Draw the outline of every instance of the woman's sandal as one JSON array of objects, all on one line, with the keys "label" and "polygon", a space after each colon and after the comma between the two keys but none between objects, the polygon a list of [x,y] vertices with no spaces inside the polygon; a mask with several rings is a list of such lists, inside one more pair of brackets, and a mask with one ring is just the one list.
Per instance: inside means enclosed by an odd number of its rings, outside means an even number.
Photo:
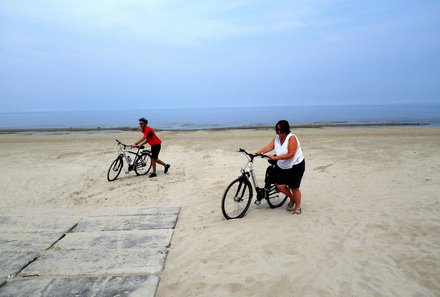
[{"label": "woman's sandal", "polygon": [[294,207],[294,203],[289,203],[286,208],[287,211],[291,211],[295,209]]},{"label": "woman's sandal", "polygon": [[296,208],[294,209],[292,214],[294,215],[297,214],[295,215],[300,215],[302,212],[301,208]]}]

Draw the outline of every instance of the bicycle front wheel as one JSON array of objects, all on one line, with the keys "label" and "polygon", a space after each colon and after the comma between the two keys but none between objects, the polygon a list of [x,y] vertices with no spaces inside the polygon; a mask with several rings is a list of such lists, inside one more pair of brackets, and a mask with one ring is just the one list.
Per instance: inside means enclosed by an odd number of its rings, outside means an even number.
[{"label": "bicycle front wheel", "polygon": [[276,208],[281,206],[284,204],[288,197],[284,194],[281,192],[279,192],[275,184],[269,184],[271,185],[266,185],[265,189],[266,193],[265,192],[266,198],[268,203],[271,208]]},{"label": "bicycle front wheel", "polygon": [[249,208],[253,194],[251,184],[247,179],[243,178],[238,178],[231,183],[227,188],[223,196],[222,203],[222,210],[223,214],[226,219],[231,219],[242,218],[245,214]]},{"label": "bicycle front wheel", "polygon": [[147,155],[142,155],[142,156],[136,159],[136,162],[134,168],[136,174],[139,175],[143,175],[147,174],[150,170],[151,166],[151,158]]},{"label": "bicycle front wheel", "polygon": [[109,169],[108,168],[107,177],[108,181],[114,181],[119,175],[122,169],[123,165],[123,161],[121,157],[119,157],[113,161]]}]

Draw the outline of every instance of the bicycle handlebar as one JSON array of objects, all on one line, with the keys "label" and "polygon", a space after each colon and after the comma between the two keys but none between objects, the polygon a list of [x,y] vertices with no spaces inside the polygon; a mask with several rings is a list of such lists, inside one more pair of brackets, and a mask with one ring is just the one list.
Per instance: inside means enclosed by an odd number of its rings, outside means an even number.
[{"label": "bicycle handlebar", "polygon": [[[119,144],[117,145],[120,145],[124,147],[124,149],[128,147],[130,148],[134,148],[134,146],[132,145],[125,144],[120,141],[116,139],[115,141]],[[140,149],[144,149],[144,146],[143,145],[138,148]]]},{"label": "bicycle handlebar", "polygon": [[238,151],[243,153],[246,154],[250,159],[251,157],[251,160],[255,157],[267,158],[268,160],[269,156],[262,154],[256,154],[256,155],[248,153],[245,149],[241,148],[240,147]]},{"label": "bicycle handlebar", "polygon": [[131,145],[125,144],[118,140],[114,140],[116,141],[118,145],[120,145],[124,147],[124,149],[128,147],[130,148],[134,147]]}]

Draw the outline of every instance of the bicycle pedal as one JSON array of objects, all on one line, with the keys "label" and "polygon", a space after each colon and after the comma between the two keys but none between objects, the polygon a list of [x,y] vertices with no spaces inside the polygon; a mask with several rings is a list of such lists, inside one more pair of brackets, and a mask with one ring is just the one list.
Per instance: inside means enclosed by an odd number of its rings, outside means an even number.
[{"label": "bicycle pedal", "polygon": [[256,204],[254,205],[260,205],[261,203],[261,201],[257,200],[256,199],[254,203]]}]

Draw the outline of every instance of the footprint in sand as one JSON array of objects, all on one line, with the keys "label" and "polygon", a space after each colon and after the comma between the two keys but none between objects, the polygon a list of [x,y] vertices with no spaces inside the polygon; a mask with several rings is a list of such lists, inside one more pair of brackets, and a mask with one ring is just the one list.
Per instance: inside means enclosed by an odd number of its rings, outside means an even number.
[{"label": "footprint in sand", "polygon": [[326,172],[326,169],[333,165],[334,164],[329,164],[327,165],[319,166],[313,169],[321,172]]}]

